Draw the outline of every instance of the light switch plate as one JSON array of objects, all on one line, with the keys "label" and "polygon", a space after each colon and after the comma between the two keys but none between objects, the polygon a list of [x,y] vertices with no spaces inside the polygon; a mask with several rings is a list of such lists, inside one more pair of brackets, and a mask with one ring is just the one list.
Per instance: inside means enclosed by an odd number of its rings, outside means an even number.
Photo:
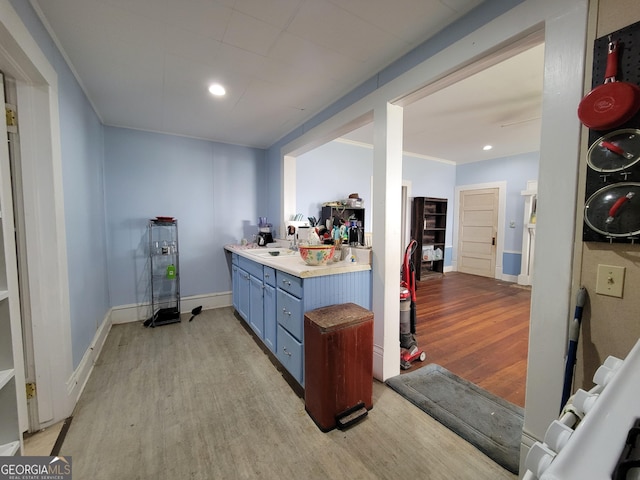
[{"label": "light switch plate", "polygon": [[606,265],[598,265],[597,274],[596,293],[599,294],[622,298],[623,294],[625,267]]}]

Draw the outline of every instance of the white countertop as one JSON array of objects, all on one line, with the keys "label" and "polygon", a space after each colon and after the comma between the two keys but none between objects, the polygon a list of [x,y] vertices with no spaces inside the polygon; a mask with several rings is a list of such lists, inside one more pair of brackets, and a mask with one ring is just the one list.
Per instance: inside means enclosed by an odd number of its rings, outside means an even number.
[{"label": "white countertop", "polygon": [[[371,270],[371,264],[362,262],[346,263],[342,261],[338,262],[329,261],[326,265],[318,266],[313,266],[307,265],[297,252],[293,252],[285,248],[256,247],[252,244],[244,246],[240,245],[229,244],[224,246],[225,250],[232,252],[256,262],[290,274],[300,278],[306,278],[340,274],[352,272]],[[268,250],[280,250],[282,253],[278,256],[272,256],[268,254]]]}]

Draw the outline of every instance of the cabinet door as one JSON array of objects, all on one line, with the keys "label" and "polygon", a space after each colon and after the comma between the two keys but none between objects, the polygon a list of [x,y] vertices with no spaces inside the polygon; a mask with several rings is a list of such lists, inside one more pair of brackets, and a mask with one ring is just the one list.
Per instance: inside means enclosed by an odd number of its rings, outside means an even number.
[{"label": "cabinet door", "polygon": [[301,299],[294,296],[277,287],[277,322],[299,341],[302,341],[303,337],[303,304]]},{"label": "cabinet door", "polygon": [[277,335],[278,349],[276,354],[277,358],[280,362],[300,384],[304,386],[303,379],[303,344],[288,333],[281,325],[278,325]]},{"label": "cabinet door", "polygon": [[238,308],[237,310],[240,315],[245,321],[249,322],[249,309],[250,287],[250,275],[242,269],[238,268]]},{"label": "cabinet door", "polygon": [[277,333],[276,306],[276,290],[272,285],[265,284],[263,304],[264,310],[264,339],[265,343],[271,351],[275,353],[277,346],[276,337]]},{"label": "cabinet door", "polygon": [[232,265],[232,300],[233,306],[236,311],[240,311],[239,302],[239,279],[240,281],[239,269],[236,265]]},{"label": "cabinet door", "polygon": [[250,275],[249,286],[250,292],[249,319],[249,323],[257,335],[262,339],[264,336],[264,320],[263,297],[263,284],[262,280]]}]

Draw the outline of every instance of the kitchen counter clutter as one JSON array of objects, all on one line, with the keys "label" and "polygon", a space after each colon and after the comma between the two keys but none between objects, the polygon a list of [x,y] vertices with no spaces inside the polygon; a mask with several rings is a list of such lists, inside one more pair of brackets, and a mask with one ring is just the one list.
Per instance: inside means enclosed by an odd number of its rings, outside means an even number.
[{"label": "kitchen counter clutter", "polygon": [[[367,248],[361,248],[351,247],[353,252],[356,257],[356,261],[352,263],[341,261],[336,262],[330,261],[325,265],[317,266],[308,266],[300,256],[299,252],[283,247],[256,247],[252,244],[248,245],[238,245],[230,244],[223,247],[228,251],[250,259],[262,264],[275,268],[300,278],[305,278],[339,274],[343,273],[367,270],[371,270],[371,263],[370,258],[371,250]],[[277,256],[272,255],[270,252],[278,252]]]},{"label": "kitchen counter clutter", "polygon": [[[248,245],[225,245],[225,249],[231,257],[231,269],[233,305],[238,314],[254,332],[256,336],[272,353],[297,384],[304,387],[304,313],[318,308],[345,303],[352,303],[371,310],[372,292],[371,266],[369,261],[371,250],[359,252],[358,261],[351,263],[330,261],[327,265],[309,266],[301,258],[299,252],[283,247],[254,248]],[[279,252],[274,257],[270,252]]]}]

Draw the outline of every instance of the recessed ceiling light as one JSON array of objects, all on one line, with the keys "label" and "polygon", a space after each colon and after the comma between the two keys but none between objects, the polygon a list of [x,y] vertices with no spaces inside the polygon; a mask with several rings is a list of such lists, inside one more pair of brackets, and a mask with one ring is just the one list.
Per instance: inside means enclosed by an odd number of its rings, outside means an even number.
[{"label": "recessed ceiling light", "polygon": [[223,96],[227,93],[225,89],[222,85],[218,84],[211,84],[208,89],[211,94],[215,96]]},{"label": "recessed ceiling light", "polygon": [[491,145],[485,145],[483,148],[484,151],[487,151],[492,149],[494,147]]}]

